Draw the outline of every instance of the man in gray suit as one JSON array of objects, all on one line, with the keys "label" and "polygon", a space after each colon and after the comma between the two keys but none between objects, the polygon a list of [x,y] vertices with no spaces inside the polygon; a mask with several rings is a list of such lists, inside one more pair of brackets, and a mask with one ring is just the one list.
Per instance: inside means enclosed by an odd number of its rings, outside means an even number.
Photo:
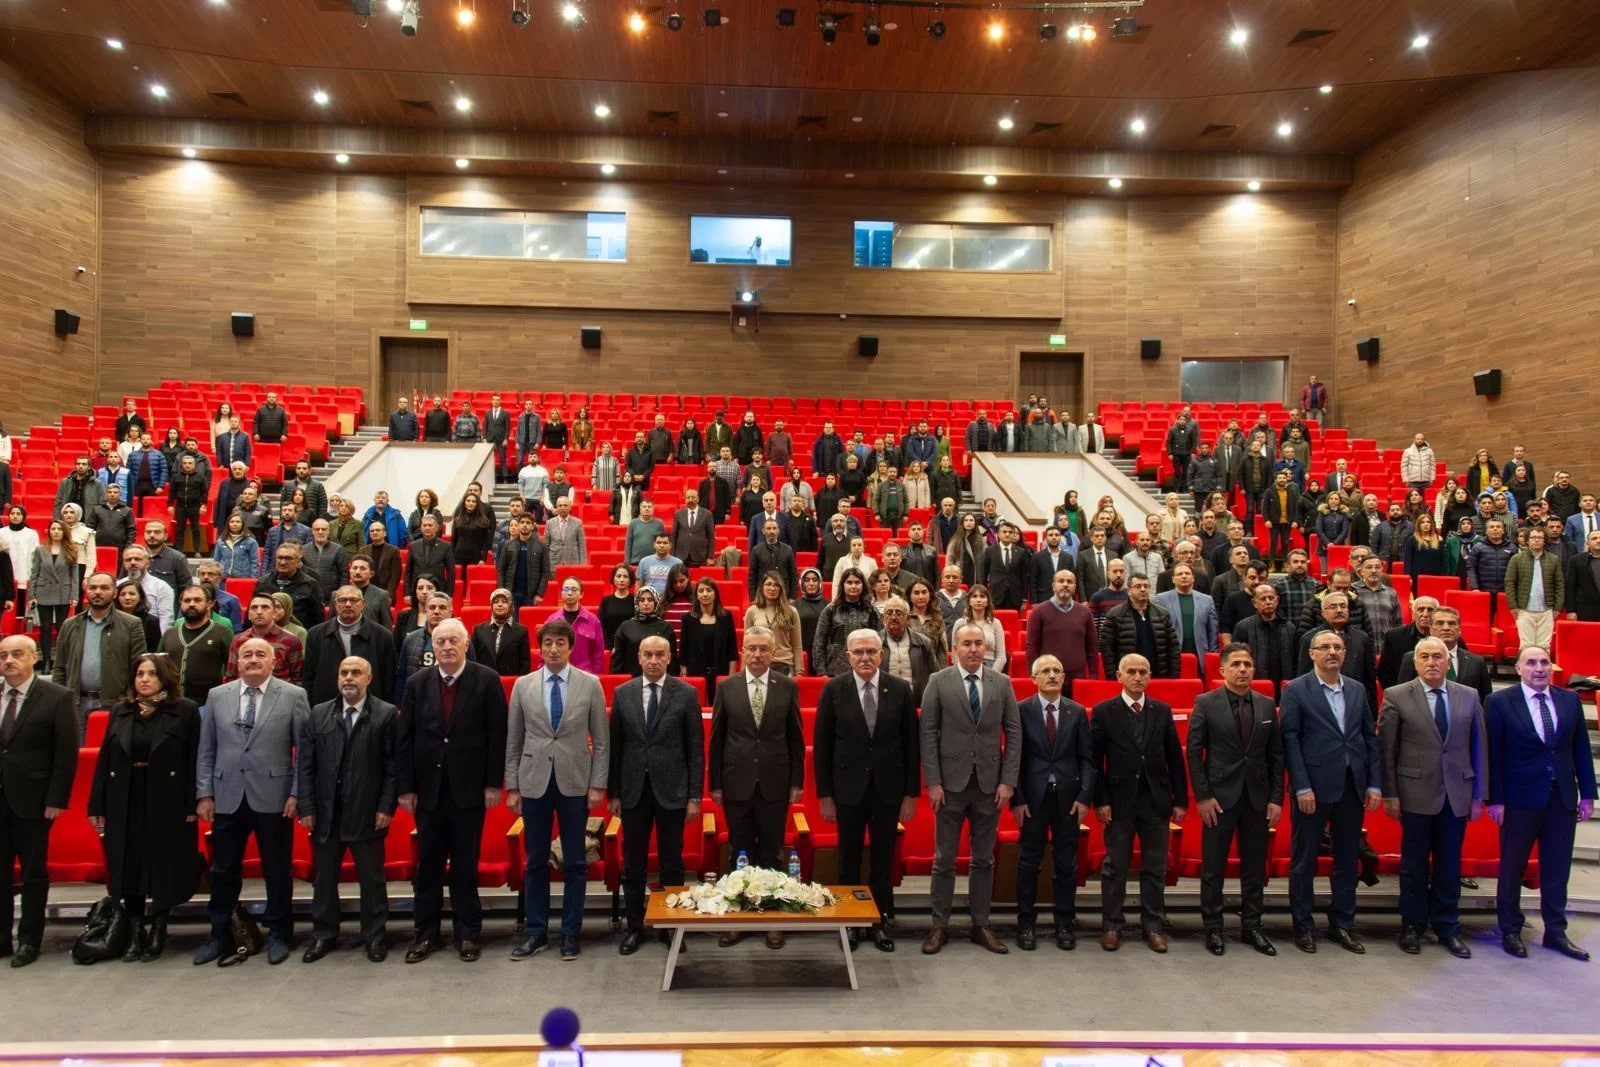
[{"label": "man in gray suit", "polygon": [[1022,732],[1019,707],[1008,678],[983,666],[986,631],[975,623],[957,625],[953,635],[956,665],[939,671],[930,678],[922,700],[921,757],[930,803],[937,820],[931,889],[933,926],[922,946],[923,954],[937,954],[948,940],[948,923],[953,901],[955,865],[963,824],[970,821],[971,855],[968,884],[971,939],[993,953],[1009,951],[988,926],[999,811],[1010,802],[1020,775]]},{"label": "man in gray suit", "polygon": [[676,512],[673,519],[672,542],[672,554],[692,567],[705,565],[713,552],[715,519],[710,510],[700,505],[699,493],[691,488],[685,494],[685,506]]},{"label": "man in gray suit", "polygon": [[[644,937],[645,888],[651,831],[655,830],[662,886],[684,885],[683,840],[686,821],[699,818],[704,785],[704,735],[699,701],[691,685],[666,673],[673,653],[670,642],[662,636],[648,636],[639,642],[638,657],[643,676],[624,683],[614,692],[610,728],[608,803],[610,813],[622,819],[623,890],[627,929],[618,952],[629,956],[637,951]],[[663,930],[661,940],[671,940]]]},{"label": "man in gray suit", "polygon": [[1202,660],[1205,653],[1215,653],[1218,649],[1218,636],[1219,622],[1214,600],[1211,596],[1197,590],[1193,568],[1187,564],[1177,564],[1172,571],[1173,588],[1153,596],[1154,603],[1164,609],[1172,619],[1177,635],[1180,653],[1190,653]]},{"label": "man in gray suit", "polygon": [[586,541],[582,522],[571,515],[572,500],[568,495],[557,500],[554,513],[547,522],[545,528],[545,541],[549,563],[552,569],[561,565],[579,565],[587,563]]},{"label": "man in gray suit", "polygon": [[1459,909],[1461,856],[1467,821],[1482,817],[1488,788],[1486,735],[1483,711],[1475,689],[1447,678],[1450,662],[1448,649],[1441,639],[1426,636],[1412,651],[1418,678],[1385,690],[1378,735],[1382,745],[1382,788],[1385,813],[1401,822],[1400,909],[1403,925],[1398,944],[1408,954],[1420,953],[1422,932],[1431,925],[1441,945],[1458,958],[1470,958],[1471,950],[1460,935]]},{"label": "man in gray suit", "polygon": [[238,650],[238,680],[211,690],[203,714],[196,778],[198,818],[212,824],[211,896],[208,907],[212,937],[193,958],[196,966],[215,961],[224,966],[244,960],[229,942],[229,919],[239,898],[242,866],[248,838],[255,836],[266,886],[267,956],[272,965],[288,959],[293,927],[291,858],[294,820],[298,817],[297,784],[300,772],[295,753],[295,740],[305,732],[309,711],[304,689],[273,677],[274,648],[266,639],[248,638]]},{"label": "man in gray suit", "polygon": [[528,958],[548,947],[552,822],[558,826],[562,846],[564,887],[561,922],[561,959],[574,960],[578,955],[587,872],[585,829],[588,812],[604,799],[607,780],[609,735],[604,695],[597,677],[569,665],[575,633],[563,618],[547,621],[538,632],[544,667],[516,681],[509,700],[505,767],[506,805],[523,816],[527,866],[524,882],[528,937],[511,952],[514,961]]}]

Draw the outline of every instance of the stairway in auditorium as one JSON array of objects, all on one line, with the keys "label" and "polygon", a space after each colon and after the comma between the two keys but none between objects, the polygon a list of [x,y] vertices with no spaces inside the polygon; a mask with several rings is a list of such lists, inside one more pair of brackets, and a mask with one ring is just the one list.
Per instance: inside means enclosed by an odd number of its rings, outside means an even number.
[{"label": "stairway in auditorium", "polygon": [[[345,436],[340,441],[329,445],[327,461],[323,465],[313,467],[311,472],[313,479],[324,483],[350,459],[366,445],[382,439],[387,432],[387,427],[382,425],[366,425],[357,428],[355,433]],[[276,520],[281,497],[278,489],[267,494],[267,504]],[[372,502],[371,500],[356,501],[356,511],[358,518]],[[395,506],[399,507],[401,502],[395,501]]]},{"label": "stairway in auditorium", "polygon": [[1106,457],[1116,469],[1138,485],[1151,497],[1157,506],[1165,506],[1165,495],[1155,480],[1138,475],[1136,469],[1136,457],[1117,452],[1107,452]]}]

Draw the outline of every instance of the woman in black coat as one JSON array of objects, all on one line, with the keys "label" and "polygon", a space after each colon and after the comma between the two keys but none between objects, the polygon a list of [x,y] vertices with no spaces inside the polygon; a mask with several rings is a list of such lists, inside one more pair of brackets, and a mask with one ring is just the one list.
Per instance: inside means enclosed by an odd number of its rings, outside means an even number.
[{"label": "woman in black coat", "polygon": [[195,702],[182,698],[178,664],[165,654],[144,654],[136,660],[132,693],[112,708],[110,722],[98,756],[88,807],[91,823],[103,836],[110,896],[122,899],[133,932],[123,961],[158,959],[165,947],[168,913],[194,896],[201,869],[195,810],[195,773],[200,733],[200,715]]}]

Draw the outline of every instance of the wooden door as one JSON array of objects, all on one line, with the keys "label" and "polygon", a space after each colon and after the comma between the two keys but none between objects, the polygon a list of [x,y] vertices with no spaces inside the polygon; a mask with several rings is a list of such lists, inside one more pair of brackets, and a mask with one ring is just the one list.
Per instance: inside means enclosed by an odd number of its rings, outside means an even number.
[{"label": "wooden door", "polygon": [[1040,394],[1047,397],[1051,410],[1071,412],[1073,422],[1081,422],[1081,402],[1083,395],[1083,353],[1045,351],[1041,352],[1024,352],[1020,353],[1018,403],[1023,402],[1029,394]]},{"label": "wooden door", "polygon": [[426,398],[436,394],[448,396],[450,389],[448,342],[446,338],[386,337],[381,339],[381,365],[379,411],[391,411],[397,398],[402,395],[410,397],[415,393]]}]

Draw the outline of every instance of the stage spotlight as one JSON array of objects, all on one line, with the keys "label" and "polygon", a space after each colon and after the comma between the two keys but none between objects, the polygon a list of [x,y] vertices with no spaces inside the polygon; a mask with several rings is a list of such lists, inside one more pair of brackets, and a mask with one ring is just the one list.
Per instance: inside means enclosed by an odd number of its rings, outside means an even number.
[{"label": "stage spotlight", "polygon": [[1057,26],[1052,22],[1045,21],[1040,23],[1038,27],[1038,37],[1040,41],[1047,42],[1056,39],[1058,32]]},{"label": "stage spotlight", "polygon": [[927,35],[934,40],[943,40],[947,31],[947,26],[943,19],[937,17],[927,25]]},{"label": "stage spotlight", "polygon": [[876,7],[874,6],[868,8],[863,27],[867,46],[877,46],[881,40],[881,28]]},{"label": "stage spotlight", "polygon": [[837,38],[837,20],[831,12],[824,12],[818,16],[818,27],[825,44],[832,44]]},{"label": "stage spotlight", "polygon": [[401,29],[403,34],[407,36],[413,36],[417,35],[420,16],[418,0],[404,0],[401,15]]},{"label": "stage spotlight", "polygon": [[776,19],[779,26],[787,28],[795,26],[797,19],[797,9],[789,7],[780,7],[777,12]]},{"label": "stage spotlight", "polygon": [[680,11],[673,10],[665,17],[665,24],[668,30],[675,32],[682,29],[684,22],[684,18]]},{"label": "stage spotlight", "polygon": [[756,302],[756,293],[751,290],[746,289],[737,291],[736,296],[737,301],[742,304],[752,304]]},{"label": "stage spotlight", "polygon": [[522,28],[527,26],[531,19],[531,13],[529,8],[530,0],[512,0],[512,8],[510,14],[510,21],[515,27]]}]

